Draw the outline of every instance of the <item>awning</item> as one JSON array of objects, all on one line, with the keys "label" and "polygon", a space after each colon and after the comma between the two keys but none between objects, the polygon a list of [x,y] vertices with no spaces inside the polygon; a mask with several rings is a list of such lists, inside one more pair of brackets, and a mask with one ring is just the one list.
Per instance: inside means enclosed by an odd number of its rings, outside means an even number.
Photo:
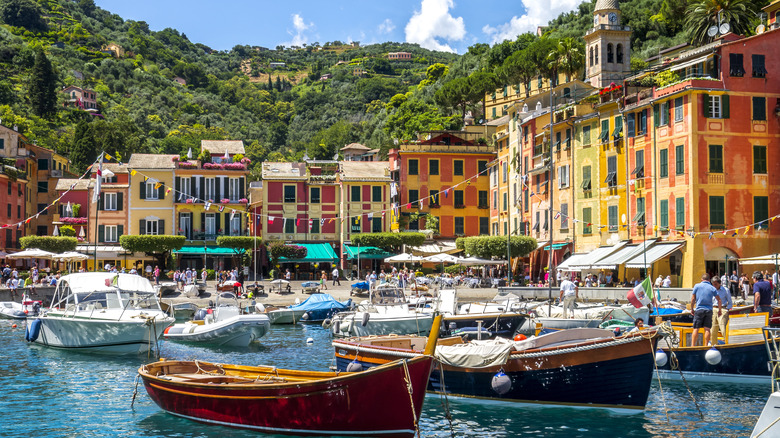
[{"label": "awning", "polygon": [[396,255],[380,248],[369,246],[357,246],[345,245],[345,252],[347,260],[355,260],[359,257],[361,259],[384,259]]},{"label": "awning", "polygon": [[[113,260],[126,257],[133,259],[148,259],[150,258],[143,253],[129,253],[119,245],[97,245],[97,259],[106,259]],[[95,245],[77,245],[76,251],[93,257],[96,249]]]},{"label": "awning", "polygon": [[[553,243],[552,248],[553,246],[553,250],[558,250],[567,246],[571,244],[568,242],[564,242],[562,243]],[[548,251],[550,248],[549,244],[543,247],[544,252],[545,251]]]},{"label": "awning", "polygon": [[217,247],[210,246],[205,247],[201,246],[185,246],[178,250],[174,250],[173,252],[180,255],[196,255],[225,256],[232,256],[238,254],[243,254],[244,250],[242,248],[237,254],[233,249],[229,248]]},{"label": "awning", "polygon": [[570,262],[569,265],[570,270],[577,271],[592,269],[597,269],[595,268],[591,268],[591,264],[596,262],[610,255],[626,245],[627,241],[623,241],[613,246],[599,247],[588,253],[588,257],[582,259],[574,262]]},{"label": "awning", "polygon": [[701,64],[707,62],[712,55],[707,56],[698,58],[672,66],[668,69],[671,71],[677,71],[697,64]]},{"label": "awning", "polygon": [[528,171],[527,174],[530,176],[543,173],[549,171],[549,165],[545,165],[537,167],[536,167]]},{"label": "awning", "polygon": [[658,243],[652,246],[644,252],[625,262],[625,267],[639,269],[643,268],[648,269],[652,266],[653,263],[666,257],[684,245],[684,241],[677,243]]},{"label": "awning", "polygon": [[325,262],[334,263],[339,259],[330,244],[326,243],[319,243],[313,244],[301,243],[297,245],[307,248],[307,254],[305,258],[299,259],[290,259],[283,257],[279,258],[280,263],[302,263]]},{"label": "awning", "polygon": [[591,265],[591,269],[615,269],[644,251],[655,242],[654,240],[652,241],[647,241],[641,244],[635,245],[630,245],[626,246],[609,256]]},{"label": "awning", "polygon": [[558,270],[570,272],[578,272],[582,270],[574,267],[574,265],[586,263],[590,257],[590,253],[581,253],[579,254],[574,254],[565,260],[560,264],[557,267]]},{"label": "awning", "polygon": [[780,254],[771,254],[767,255],[761,256],[756,257],[744,258],[739,259],[739,263],[745,265],[774,265],[780,261]]}]

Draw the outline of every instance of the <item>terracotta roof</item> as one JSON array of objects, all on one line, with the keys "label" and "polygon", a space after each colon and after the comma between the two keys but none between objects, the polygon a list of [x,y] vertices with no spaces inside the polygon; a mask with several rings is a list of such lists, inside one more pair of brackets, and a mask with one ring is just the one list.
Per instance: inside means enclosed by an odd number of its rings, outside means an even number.
[{"label": "terracotta roof", "polygon": [[350,150],[356,150],[367,151],[370,149],[364,145],[357,143],[351,143],[340,149],[341,151]]},{"label": "terracotta roof", "polygon": [[60,191],[65,191],[70,189],[70,186],[76,183],[76,185],[73,190],[86,190],[90,187],[91,180],[87,179],[72,179],[62,178],[57,180],[55,190]]},{"label": "terracotta roof", "polygon": [[226,149],[229,155],[241,154],[245,154],[244,144],[242,140],[201,140],[201,150],[208,150],[213,155],[224,155]]},{"label": "terracotta roof", "polygon": [[278,162],[264,162],[262,165],[262,180],[285,179],[295,179],[305,177],[306,173],[306,163]]},{"label": "terracotta roof", "polygon": [[510,119],[510,115],[504,115],[502,117],[488,121],[485,125],[492,126],[498,126],[503,125],[508,123]]},{"label": "terracotta roof", "polygon": [[385,181],[391,181],[389,171],[390,166],[388,161],[342,161],[340,164],[344,180],[362,180]]},{"label": "terracotta roof", "polygon": [[176,167],[176,163],[171,159],[180,155],[156,154],[133,154],[127,164],[128,168],[145,169],[173,169]]},{"label": "terracotta roof", "polygon": [[[125,174],[129,173],[128,164],[122,163],[124,164],[112,163],[103,163],[102,168],[105,170],[111,170],[115,174]],[[96,173],[96,168],[92,168],[92,173]]]}]

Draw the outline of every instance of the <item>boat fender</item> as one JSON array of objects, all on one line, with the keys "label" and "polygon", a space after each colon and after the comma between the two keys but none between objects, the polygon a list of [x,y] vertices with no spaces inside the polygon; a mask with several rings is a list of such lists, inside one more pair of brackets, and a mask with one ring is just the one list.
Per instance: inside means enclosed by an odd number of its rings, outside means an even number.
[{"label": "boat fender", "polygon": [[662,349],[658,349],[655,354],[655,362],[658,367],[663,367],[667,364],[668,360],[668,356],[667,355]]},{"label": "boat fender", "polygon": [[370,314],[367,312],[363,314],[361,325],[364,327],[368,324],[370,318]]},{"label": "boat fender", "polygon": [[493,376],[491,383],[492,388],[498,395],[503,395],[510,391],[512,384],[510,377],[504,373],[503,369]]},{"label": "boat fender", "polygon": [[204,320],[205,324],[210,324],[214,322],[214,318],[213,313],[209,312],[205,317]]},{"label": "boat fender", "polygon": [[40,319],[34,319],[28,326],[26,332],[25,339],[29,342],[34,342],[38,337],[40,333],[41,327],[41,323]]},{"label": "boat fender", "polygon": [[705,354],[705,360],[711,365],[716,365],[720,363],[722,358],[721,354],[718,350],[713,347],[712,346]]},{"label": "boat fender", "polygon": [[523,334],[516,334],[513,339],[515,340],[513,341],[522,341],[527,339],[527,337]]},{"label": "boat fender", "polygon": [[333,333],[339,334],[341,321],[339,320],[337,320],[332,323],[333,331]]},{"label": "boat fender", "polygon": [[341,327],[341,331],[345,333],[349,333],[351,332],[354,325],[354,319],[353,319],[349,321]]},{"label": "boat fender", "polygon": [[330,318],[326,318],[322,323],[322,327],[325,329],[329,329],[332,324],[332,320]]},{"label": "boat fender", "polygon": [[300,319],[303,321],[308,321],[311,317],[310,312],[307,312],[303,314]]},{"label": "boat fender", "polygon": [[363,367],[362,364],[355,359],[347,365],[346,370],[348,372],[359,372],[363,371]]},{"label": "boat fender", "polygon": [[314,339],[310,337],[306,340],[307,345],[312,345],[314,343]]}]

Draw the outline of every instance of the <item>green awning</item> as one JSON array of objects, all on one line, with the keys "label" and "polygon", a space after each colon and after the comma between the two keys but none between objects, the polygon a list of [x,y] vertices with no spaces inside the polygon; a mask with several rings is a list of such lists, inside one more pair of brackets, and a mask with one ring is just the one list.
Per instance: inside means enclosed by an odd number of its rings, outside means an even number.
[{"label": "green awning", "polygon": [[[185,246],[178,250],[174,250],[174,253],[181,255],[202,255],[206,254],[212,256],[232,256],[237,254],[233,250],[229,248],[217,247],[190,246]],[[239,253],[240,254],[244,252],[243,248]]]},{"label": "green awning", "polygon": [[329,243],[318,243],[314,244],[306,243],[294,244],[300,246],[307,248],[307,254],[305,258],[301,259],[289,259],[284,257],[280,257],[279,262],[282,263],[304,263],[325,262],[334,263],[338,261],[338,257]]},{"label": "green awning", "polygon": [[[553,245],[553,249],[556,250],[560,249],[569,245],[569,243],[554,243]],[[550,247],[551,246],[547,245],[542,249],[546,251],[550,249]]]},{"label": "green awning", "polygon": [[347,260],[355,260],[359,257],[361,259],[383,259],[394,256],[395,254],[388,252],[380,248],[369,246],[362,247],[347,245],[345,245],[345,252]]}]

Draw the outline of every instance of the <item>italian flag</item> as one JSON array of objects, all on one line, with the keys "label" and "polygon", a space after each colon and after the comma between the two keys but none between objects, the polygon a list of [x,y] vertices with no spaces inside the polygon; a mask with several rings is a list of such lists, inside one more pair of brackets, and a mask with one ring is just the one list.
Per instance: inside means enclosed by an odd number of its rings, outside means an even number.
[{"label": "italian flag", "polygon": [[649,277],[646,277],[642,283],[638,285],[628,292],[627,297],[628,301],[637,308],[641,308],[651,303],[654,298],[654,293],[652,288],[652,284]]}]

